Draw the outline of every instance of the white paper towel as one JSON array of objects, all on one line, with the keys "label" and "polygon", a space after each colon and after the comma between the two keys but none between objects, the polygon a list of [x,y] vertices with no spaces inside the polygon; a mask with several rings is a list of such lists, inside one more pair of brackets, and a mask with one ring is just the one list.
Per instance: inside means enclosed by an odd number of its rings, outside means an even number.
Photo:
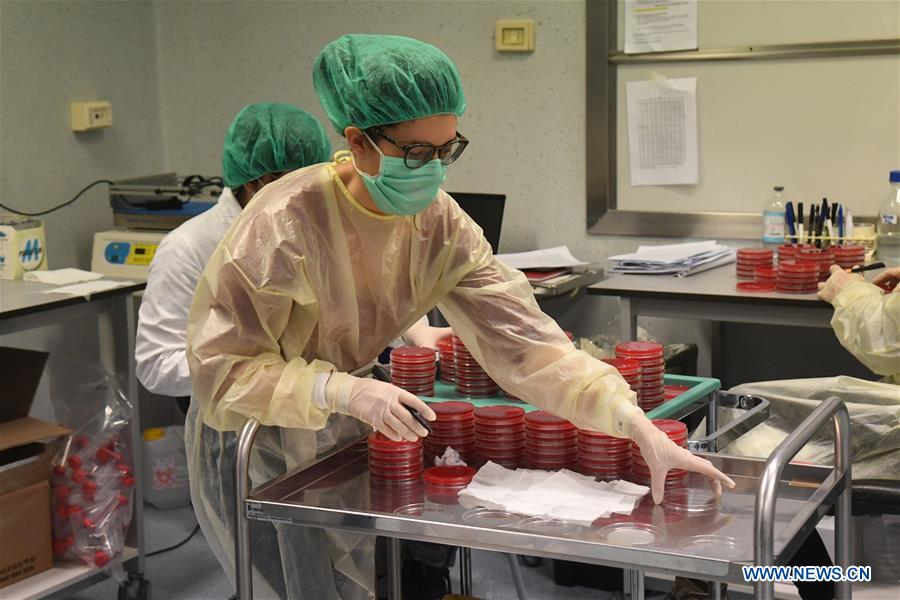
[{"label": "white paper towel", "polygon": [[622,481],[604,482],[567,470],[551,472],[521,469],[510,470],[489,461],[478,472],[470,485],[459,493],[460,503],[468,507],[479,506],[506,510],[524,515],[546,517],[575,522],[587,525],[599,518],[608,517],[613,513],[630,514],[643,496],[649,492],[649,488]]}]

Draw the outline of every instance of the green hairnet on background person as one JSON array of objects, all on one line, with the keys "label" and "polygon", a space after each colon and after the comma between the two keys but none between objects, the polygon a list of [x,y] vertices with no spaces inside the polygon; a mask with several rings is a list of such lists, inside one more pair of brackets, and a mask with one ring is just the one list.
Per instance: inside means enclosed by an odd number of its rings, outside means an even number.
[{"label": "green hairnet on background person", "polygon": [[327,45],[316,59],[313,71],[314,84],[326,114],[339,134],[343,136],[346,127],[352,125],[364,130],[375,126],[396,123],[441,114],[462,115],[467,107],[459,74],[455,65],[443,52],[434,46],[411,38],[401,36],[348,34]]},{"label": "green hairnet on background person", "polygon": [[328,161],[331,157],[331,145],[324,129],[318,120],[306,111],[287,103],[258,103],[247,106],[240,111],[226,133],[222,157],[223,181],[227,187],[235,189],[266,174],[290,171],[309,165]]}]

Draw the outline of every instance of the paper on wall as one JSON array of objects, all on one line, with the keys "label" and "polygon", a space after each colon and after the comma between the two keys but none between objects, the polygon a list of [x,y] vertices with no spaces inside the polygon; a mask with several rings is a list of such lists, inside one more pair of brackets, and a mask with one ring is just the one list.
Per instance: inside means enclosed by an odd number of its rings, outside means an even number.
[{"label": "paper on wall", "polygon": [[631,186],[655,185],[698,184],[698,131],[697,127],[696,78],[669,79],[661,78],[654,81],[627,82],[627,117],[629,140]]},{"label": "paper on wall", "polygon": [[631,54],[698,49],[697,4],[696,0],[625,0],[625,54]]}]

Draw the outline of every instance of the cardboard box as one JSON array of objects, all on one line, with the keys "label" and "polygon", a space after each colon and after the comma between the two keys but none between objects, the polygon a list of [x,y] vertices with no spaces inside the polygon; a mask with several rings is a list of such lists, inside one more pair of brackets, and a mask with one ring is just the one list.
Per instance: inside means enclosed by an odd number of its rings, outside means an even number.
[{"label": "cardboard box", "polygon": [[50,568],[52,564],[52,543],[49,478],[55,442],[61,437],[69,434],[70,430],[55,424],[28,417],[47,357],[46,353],[9,348],[0,348],[0,379],[3,383],[0,414],[0,588]]}]

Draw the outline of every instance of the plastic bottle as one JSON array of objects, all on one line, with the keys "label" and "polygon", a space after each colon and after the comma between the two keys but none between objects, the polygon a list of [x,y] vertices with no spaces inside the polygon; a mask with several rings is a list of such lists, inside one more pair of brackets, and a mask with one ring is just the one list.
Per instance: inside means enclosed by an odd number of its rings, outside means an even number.
[{"label": "plastic bottle", "polygon": [[190,491],[187,470],[187,462],[183,426],[171,426],[163,428],[153,428],[145,430],[143,434],[143,455],[145,483],[144,488],[145,501],[157,508],[170,509],[190,505]]},{"label": "plastic bottle", "polygon": [[784,243],[785,221],[785,206],[782,199],[783,186],[774,186],[774,196],[765,210],[763,214],[763,226],[762,239],[764,246],[778,246]]},{"label": "plastic bottle", "polygon": [[892,263],[900,263],[900,170],[892,170],[889,178],[892,188],[887,200],[880,208],[876,229],[878,247],[877,252],[879,258]]}]

